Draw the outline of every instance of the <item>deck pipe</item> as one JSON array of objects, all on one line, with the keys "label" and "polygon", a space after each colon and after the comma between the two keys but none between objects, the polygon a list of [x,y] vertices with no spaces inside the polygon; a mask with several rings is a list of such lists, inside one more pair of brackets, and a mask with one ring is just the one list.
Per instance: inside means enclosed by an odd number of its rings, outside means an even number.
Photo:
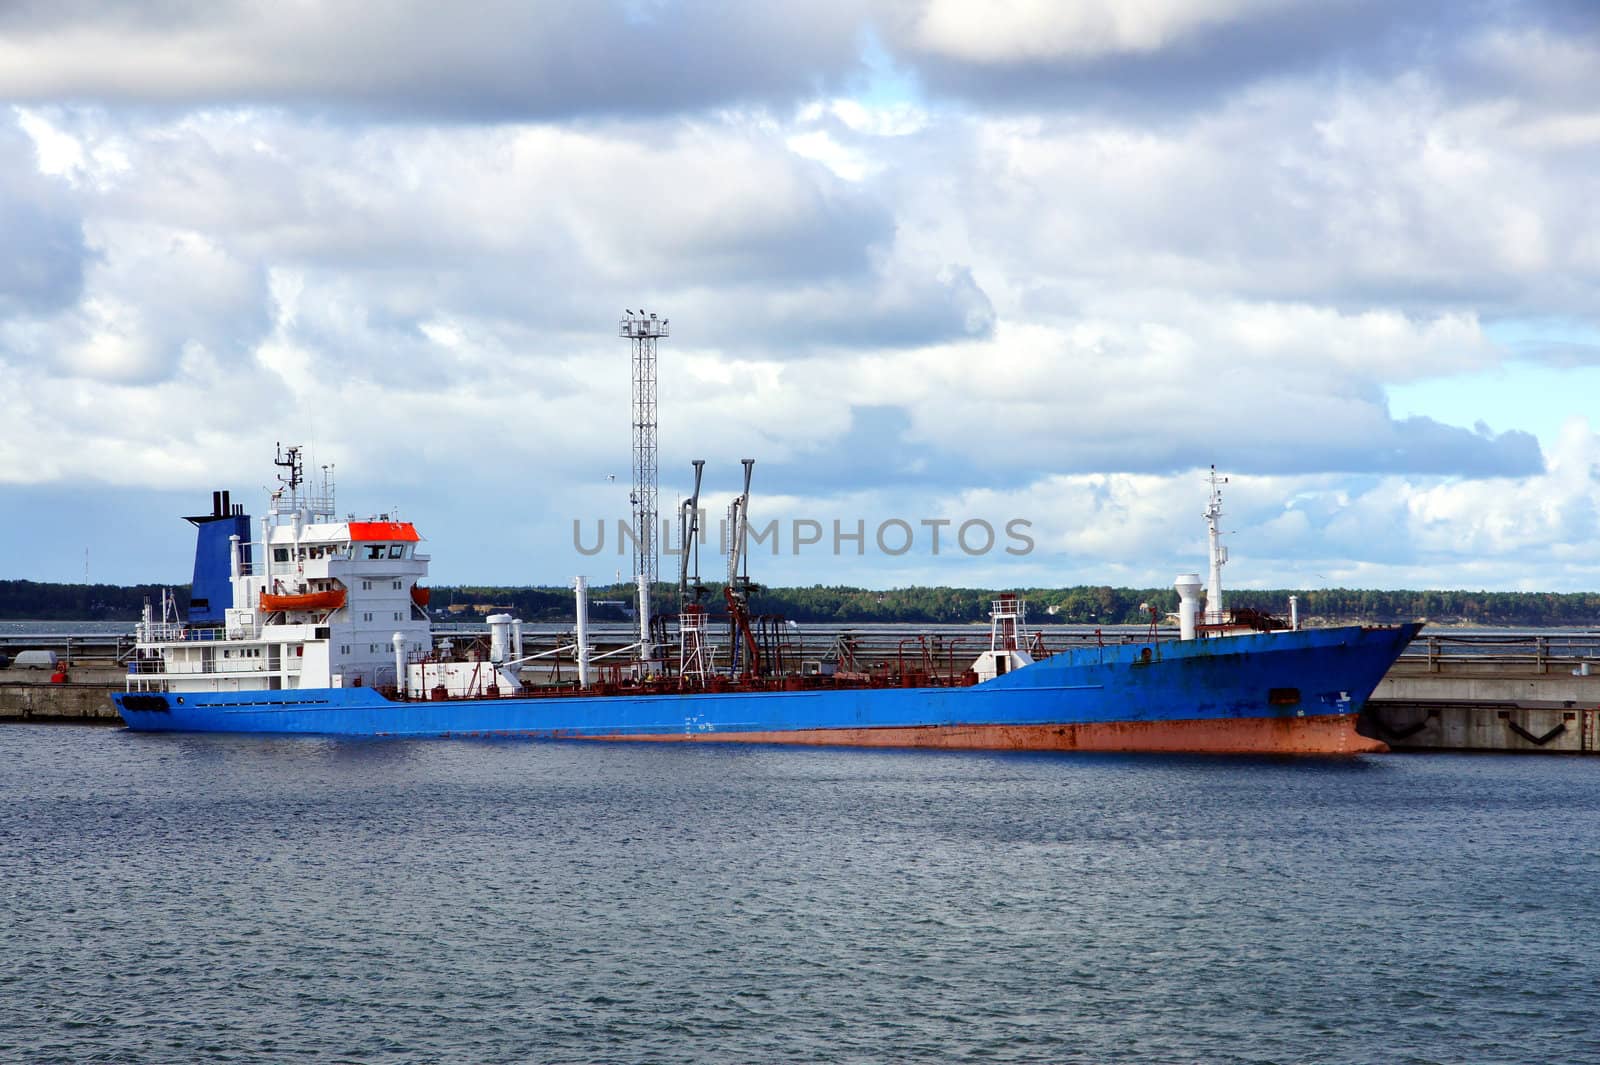
[{"label": "deck pipe", "polygon": [[401,633],[397,632],[392,635],[391,641],[394,653],[396,676],[396,687],[403,698],[406,694],[408,685],[405,667],[405,638]]},{"label": "deck pipe", "polygon": [[639,573],[636,577],[638,589],[638,613],[640,638],[639,661],[639,674],[642,679],[655,669],[655,649],[652,645],[650,587],[646,575]]},{"label": "deck pipe", "polygon": [[577,656],[580,688],[588,688],[590,681],[590,651],[588,623],[587,581],[585,576],[576,576],[575,581],[575,601]]}]

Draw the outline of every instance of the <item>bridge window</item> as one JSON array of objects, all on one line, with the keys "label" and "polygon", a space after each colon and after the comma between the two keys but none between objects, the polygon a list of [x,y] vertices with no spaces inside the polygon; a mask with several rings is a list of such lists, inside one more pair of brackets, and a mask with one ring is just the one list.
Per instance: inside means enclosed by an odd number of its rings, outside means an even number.
[{"label": "bridge window", "polygon": [[370,561],[384,558],[384,545],[379,544],[369,545],[366,556]]},{"label": "bridge window", "polygon": [[404,553],[404,546],[400,544],[389,545],[388,554],[389,559],[399,559],[403,557]]}]

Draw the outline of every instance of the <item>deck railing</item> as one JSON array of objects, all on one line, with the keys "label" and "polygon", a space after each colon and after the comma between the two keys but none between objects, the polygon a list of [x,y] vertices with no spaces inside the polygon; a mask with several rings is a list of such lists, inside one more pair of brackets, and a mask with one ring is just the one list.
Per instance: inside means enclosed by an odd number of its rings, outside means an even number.
[{"label": "deck railing", "polygon": [[1570,672],[1600,674],[1600,633],[1566,634],[1512,634],[1452,633],[1448,634],[1424,634],[1410,644],[1400,658],[1399,666],[1411,669],[1425,668],[1429,672],[1470,671],[1475,668],[1523,666],[1533,673]]}]

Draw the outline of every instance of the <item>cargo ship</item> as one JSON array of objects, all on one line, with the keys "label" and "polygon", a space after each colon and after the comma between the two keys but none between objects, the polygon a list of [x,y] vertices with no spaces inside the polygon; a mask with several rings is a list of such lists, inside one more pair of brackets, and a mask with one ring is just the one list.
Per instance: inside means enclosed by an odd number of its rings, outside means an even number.
[{"label": "cargo ship", "polygon": [[[214,493],[211,513],[188,518],[197,531],[192,594],[184,617],[170,598],[144,610],[124,691],[112,697],[129,729],[383,737],[516,737],[556,740],[739,742],[891,747],[1247,753],[1352,754],[1385,749],[1354,728],[1363,704],[1420,625],[1307,628],[1222,610],[1219,483],[1213,471],[1210,506],[1211,582],[1202,613],[1198,574],[1180,576],[1177,639],[1151,628],[1137,639],[1053,649],[1027,626],[1026,603],[1012,594],[992,602],[987,648],[951,671],[840,659],[781,667],[765,656],[730,587],[728,644],[713,646],[704,605],[685,603],[659,646],[649,639],[602,655],[592,652],[584,581],[578,578],[572,639],[549,651],[525,656],[521,622],[505,613],[490,617],[487,640],[435,641],[425,584],[429,561],[414,523],[390,514],[336,516],[331,481],[307,487],[297,447],[274,460],[285,470],[258,527],[226,491]],[[560,683],[529,683],[523,671],[549,655],[570,657],[577,676]],[[600,661],[631,650],[627,669]]]}]

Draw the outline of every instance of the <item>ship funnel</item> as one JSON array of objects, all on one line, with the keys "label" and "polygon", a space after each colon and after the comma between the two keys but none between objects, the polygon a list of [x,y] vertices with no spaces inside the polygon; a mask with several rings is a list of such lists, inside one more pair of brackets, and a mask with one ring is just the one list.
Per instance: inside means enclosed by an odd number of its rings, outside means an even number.
[{"label": "ship funnel", "polygon": [[1202,586],[1198,574],[1180,574],[1175,581],[1175,587],[1180,598],[1179,614],[1180,628],[1180,639],[1185,640],[1193,640],[1196,636],[1196,621],[1201,608],[1200,590]]},{"label": "ship funnel", "polygon": [[228,492],[213,490],[211,513],[189,516],[185,519],[196,527],[196,544],[190,602],[186,620],[190,625],[219,626],[224,623],[227,610],[235,606],[233,581],[237,575],[235,566],[247,567],[249,560],[249,519],[240,509],[237,513],[232,510]]}]

